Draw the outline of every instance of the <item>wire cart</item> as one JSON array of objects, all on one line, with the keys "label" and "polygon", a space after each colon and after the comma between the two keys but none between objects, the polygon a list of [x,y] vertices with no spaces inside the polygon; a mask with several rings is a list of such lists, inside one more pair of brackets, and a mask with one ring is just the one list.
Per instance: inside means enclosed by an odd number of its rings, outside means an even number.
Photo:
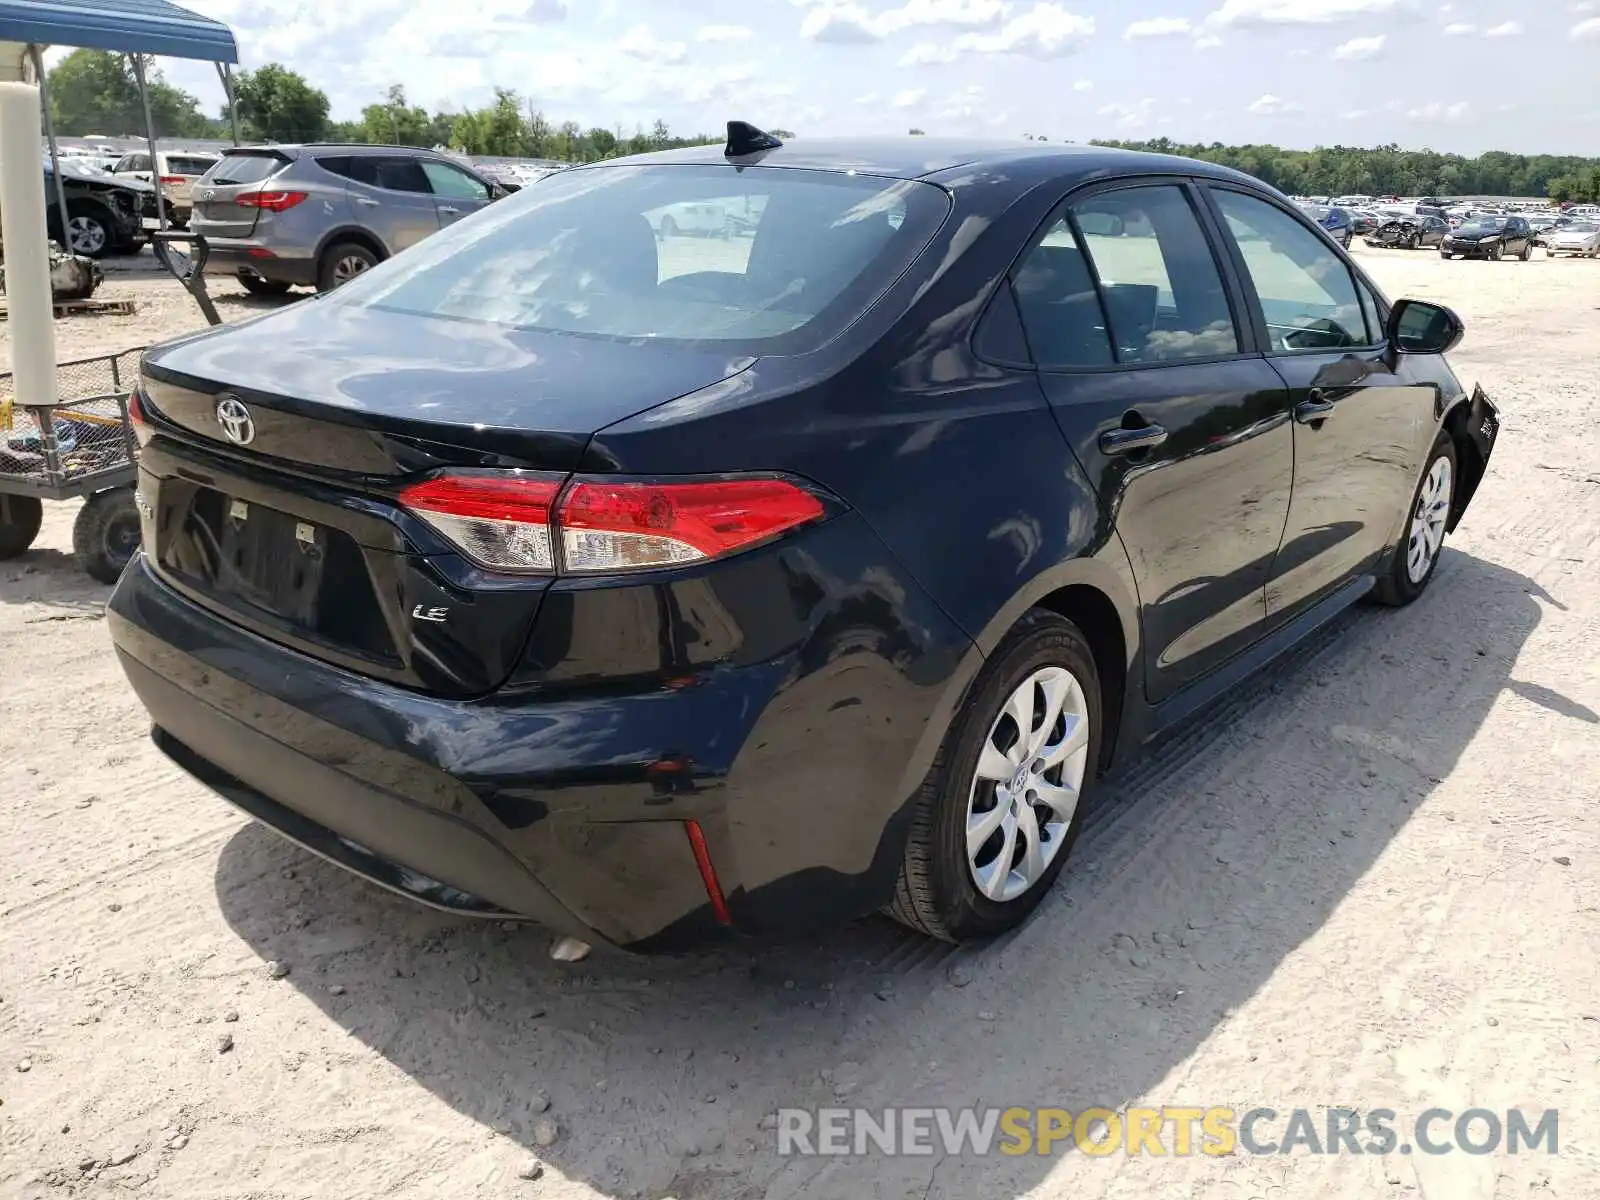
[{"label": "wire cart", "polygon": [[129,393],[137,386],[140,349],[58,364],[58,401],[47,407],[17,405],[11,373],[0,374],[0,561],[25,553],[39,533],[45,500],[85,499],[73,529],[74,554],[79,567],[99,583],[114,583],[140,543],[140,515],[135,495],[138,444],[128,416]]}]

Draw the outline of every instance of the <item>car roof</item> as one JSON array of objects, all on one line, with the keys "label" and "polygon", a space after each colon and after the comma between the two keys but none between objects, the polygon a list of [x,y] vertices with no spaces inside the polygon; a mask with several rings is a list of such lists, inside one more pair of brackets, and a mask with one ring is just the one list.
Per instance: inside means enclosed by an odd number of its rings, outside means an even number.
[{"label": "car roof", "polygon": [[412,155],[443,159],[447,157],[429,148],[409,146],[351,143],[268,143],[264,144],[250,144],[226,148],[220,153],[227,155],[250,153],[275,153],[330,152],[368,154]]},{"label": "car roof", "polygon": [[[1263,183],[1236,171],[1195,159],[1085,144],[925,137],[920,136],[799,139],[739,161],[772,167],[853,172],[905,179],[930,179],[949,185],[960,181],[952,177],[976,168],[1012,170],[1029,182],[1051,177],[1068,184],[1104,177],[1145,174],[1191,174],[1266,187]],[[669,150],[611,160],[582,168],[651,164],[728,164],[721,144]]]}]

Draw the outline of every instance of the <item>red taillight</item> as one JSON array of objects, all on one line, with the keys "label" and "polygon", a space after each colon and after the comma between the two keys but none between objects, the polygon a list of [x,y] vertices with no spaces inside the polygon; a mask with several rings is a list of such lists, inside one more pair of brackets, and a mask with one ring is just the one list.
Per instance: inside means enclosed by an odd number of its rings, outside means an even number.
[{"label": "red taillight", "polygon": [[240,206],[257,208],[280,212],[293,207],[307,198],[307,193],[294,191],[260,191],[255,193],[243,193],[236,197],[235,203]]},{"label": "red taillight", "polygon": [[441,475],[406,488],[398,499],[479,564],[496,570],[547,573],[557,571],[556,546],[560,547],[559,571],[564,574],[616,573],[706,561],[747,549],[826,515],[818,496],[786,480],[767,478],[718,480],[701,482],[579,481],[561,493],[559,477],[530,473]]},{"label": "red taillight", "polygon": [[813,493],[780,479],[742,479],[684,483],[608,482],[577,482],[562,498],[559,514],[563,570],[573,573],[594,573],[673,565],[714,558],[745,549],[824,515],[823,505]]},{"label": "red taillight", "polygon": [[186,177],[179,175],[165,175],[160,177],[160,182],[167,185],[180,185],[186,183]]},{"label": "red taillight", "polygon": [[405,489],[398,499],[477,563],[493,569],[525,573],[550,573],[554,568],[551,509],[561,487],[562,477],[520,473],[487,475],[445,475],[426,480]]},{"label": "red taillight", "polygon": [[154,436],[143,407],[139,391],[136,389],[128,395],[127,406],[127,417],[136,439],[142,447]]}]

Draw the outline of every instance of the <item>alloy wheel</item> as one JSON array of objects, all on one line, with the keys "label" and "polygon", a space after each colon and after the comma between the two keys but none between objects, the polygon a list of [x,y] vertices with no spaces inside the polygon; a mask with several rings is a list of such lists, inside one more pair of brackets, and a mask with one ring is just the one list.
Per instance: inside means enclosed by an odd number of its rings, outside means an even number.
[{"label": "alloy wheel", "polygon": [[83,216],[70,217],[68,224],[70,247],[72,252],[77,254],[94,255],[104,250],[108,240],[105,228],[98,220]]},{"label": "alloy wheel", "polygon": [[340,257],[335,263],[333,270],[333,278],[336,286],[348,282],[366,271],[371,265],[366,259],[358,255],[351,254]]},{"label": "alloy wheel", "polygon": [[1077,807],[1086,771],[1090,740],[1089,709],[1081,684],[1069,670],[1053,666],[1036,669],[1011,694],[985,736],[967,803],[965,828],[968,866],[975,887],[991,901],[1003,903],[1020,897],[1042,878],[1062,847]]},{"label": "alloy wheel", "polygon": [[1412,584],[1420,584],[1426,577],[1441,546],[1452,499],[1452,468],[1449,458],[1441,456],[1434,461],[1420,491],[1410,528],[1407,556],[1407,574]]}]

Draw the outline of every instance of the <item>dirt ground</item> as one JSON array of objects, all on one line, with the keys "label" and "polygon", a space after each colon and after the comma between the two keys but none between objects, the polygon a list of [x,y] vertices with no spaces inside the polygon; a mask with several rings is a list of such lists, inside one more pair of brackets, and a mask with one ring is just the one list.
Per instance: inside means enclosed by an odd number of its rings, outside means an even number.
[{"label": "dirt ground", "polygon": [[[36,550],[0,570],[0,1193],[25,1196],[298,1197],[676,1197],[680,1200],[1063,1197],[1219,1199],[1416,1196],[1431,1200],[1600,1196],[1600,653],[1600,262],[1480,263],[1357,248],[1388,293],[1446,300],[1470,326],[1454,364],[1499,399],[1506,423],[1490,472],[1424,601],[1402,612],[1358,608],[1240,693],[1224,709],[1102,791],[1071,866],[1034,921],[1003,943],[959,954],[872,920],[827,939],[658,960],[599,957],[572,968],[548,962],[538,929],[462,923],[388,897],[246,822],[159,756],[110,652],[101,612],[107,591],[75,573],[69,559],[72,506],[52,506]],[[1216,1157],[778,1157],[762,1118],[778,1106],[858,1105],[1207,1105],[1293,1107],[1559,1109],[1559,1154]],[[138,346],[200,323],[171,281],[118,271],[103,294],[137,298],[138,316],[60,321],[60,357]],[[223,312],[240,315],[257,302],[227,293]]]}]

